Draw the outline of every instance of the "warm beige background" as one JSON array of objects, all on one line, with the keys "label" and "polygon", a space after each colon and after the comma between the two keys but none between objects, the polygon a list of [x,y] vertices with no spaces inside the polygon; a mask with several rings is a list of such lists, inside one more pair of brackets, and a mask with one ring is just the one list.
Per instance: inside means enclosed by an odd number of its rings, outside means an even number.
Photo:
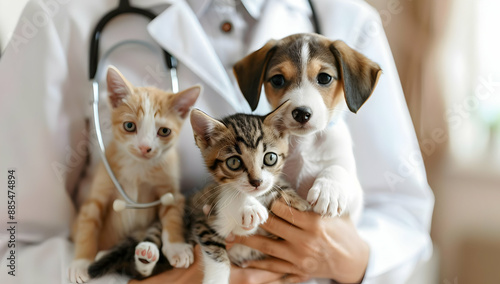
[{"label": "warm beige background", "polygon": [[[454,84],[465,85],[462,78],[457,75],[456,69],[464,69],[464,77],[470,79],[471,93],[476,86],[475,80],[483,75],[477,69],[479,64],[474,56],[474,47],[489,43],[476,42],[478,30],[474,30],[477,20],[484,15],[475,10],[478,2],[488,2],[488,0],[421,0],[417,1],[405,0],[368,0],[381,14],[402,82],[406,98],[423,151],[429,182],[435,194],[436,199],[432,230],[432,235],[435,245],[434,263],[438,264],[439,273],[435,274],[432,282],[415,282],[413,283],[475,284],[500,283],[500,190],[499,143],[493,140],[499,138],[498,125],[496,132],[491,132],[491,145],[487,147],[473,146],[477,151],[466,155],[461,151],[452,150],[466,143],[456,138],[461,136],[448,132],[450,127],[444,117],[447,111],[454,110],[456,103],[465,103],[466,99],[460,97],[460,93],[449,92]],[[458,134],[468,131],[472,133],[466,137],[479,141],[488,140],[480,130],[481,126],[476,121],[478,114],[473,112],[469,117],[464,118],[463,125],[454,129]],[[437,130],[445,130],[449,138],[439,142],[429,143],[429,139]],[[426,272],[432,276],[435,267],[426,266]],[[462,55],[450,60],[446,58],[451,53]],[[452,63],[456,61],[466,62],[464,67]],[[500,97],[500,91],[497,87],[493,96]],[[498,26],[492,28],[492,38],[497,32]]]}]

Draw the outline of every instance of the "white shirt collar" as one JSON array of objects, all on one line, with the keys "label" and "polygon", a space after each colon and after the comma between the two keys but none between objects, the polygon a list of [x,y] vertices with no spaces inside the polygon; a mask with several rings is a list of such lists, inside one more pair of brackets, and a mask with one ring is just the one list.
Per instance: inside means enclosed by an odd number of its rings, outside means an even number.
[{"label": "white shirt collar", "polygon": [[[264,4],[265,0],[234,0],[237,1],[241,1],[243,5],[251,17],[257,19],[260,17],[263,4]],[[196,15],[198,17],[202,16],[213,0],[187,0],[187,2]]]}]

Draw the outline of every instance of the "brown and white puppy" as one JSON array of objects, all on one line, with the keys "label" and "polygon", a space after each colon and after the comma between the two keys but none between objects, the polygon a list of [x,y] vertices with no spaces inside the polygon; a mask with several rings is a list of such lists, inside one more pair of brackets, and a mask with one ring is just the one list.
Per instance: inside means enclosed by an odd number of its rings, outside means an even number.
[{"label": "brown and white puppy", "polygon": [[257,107],[263,84],[266,96],[273,109],[285,101],[290,100],[287,115],[284,120],[284,127],[290,130],[292,135],[290,152],[283,173],[295,187],[299,193],[311,203],[315,212],[323,215],[332,216],[347,214],[355,221],[359,218],[362,208],[362,190],[357,178],[351,139],[348,129],[340,115],[347,112],[346,107],[355,114],[371,95],[381,73],[381,68],[373,62],[341,41],[333,41],[316,34],[295,34],[279,40],[271,40],[260,49],[247,56],[235,64],[234,72],[241,90],[253,110]]}]

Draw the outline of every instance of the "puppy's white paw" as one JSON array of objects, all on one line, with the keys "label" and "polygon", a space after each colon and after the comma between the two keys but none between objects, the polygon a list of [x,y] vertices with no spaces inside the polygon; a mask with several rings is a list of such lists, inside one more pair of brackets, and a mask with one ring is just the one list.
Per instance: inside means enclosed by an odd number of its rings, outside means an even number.
[{"label": "puppy's white paw", "polygon": [[156,244],[149,242],[140,242],[136,247],[134,259],[135,259],[135,268],[142,276],[146,277],[151,275],[155,266],[159,259],[160,253],[159,255],[159,250]]},{"label": "puppy's white paw", "polygon": [[250,230],[266,222],[268,218],[268,210],[262,204],[258,203],[256,204],[248,205],[244,205],[240,212],[240,226],[246,230]]},{"label": "puppy's white paw", "polygon": [[346,210],[347,204],[347,200],[346,189],[337,181],[325,178],[318,178],[314,183],[308,193],[307,200],[311,205],[313,207],[313,211],[323,216],[339,216],[343,214]]},{"label": "puppy's white paw", "polygon": [[193,251],[193,247],[191,244],[181,243],[172,243],[166,244],[164,243],[162,250],[163,253],[167,258],[169,262],[173,267],[180,268],[187,268],[193,263],[194,259]]},{"label": "puppy's white paw", "polygon": [[88,282],[90,278],[88,274],[88,268],[91,264],[91,260],[85,259],[76,259],[72,261],[72,262],[69,269],[69,281],[72,283],[83,283]]}]

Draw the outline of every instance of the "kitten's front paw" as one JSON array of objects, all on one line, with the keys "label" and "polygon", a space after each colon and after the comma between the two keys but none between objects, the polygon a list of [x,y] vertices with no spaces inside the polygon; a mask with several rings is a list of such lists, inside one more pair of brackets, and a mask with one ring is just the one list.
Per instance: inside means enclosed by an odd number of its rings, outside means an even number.
[{"label": "kitten's front paw", "polygon": [[135,268],[142,276],[146,277],[151,275],[155,266],[159,259],[159,250],[156,244],[149,242],[140,242],[136,247],[134,259],[135,259]]},{"label": "kitten's front paw", "polygon": [[307,200],[311,205],[313,207],[313,211],[323,216],[339,216],[343,214],[346,209],[347,203],[347,196],[344,187],[337,181],[325,178],[318,178],[314,183],[308,193]]},{"label": "kitten's front paw", "polygon": [[266,222],[268,218],[268,210],[264,206],[259,203],[259,204],[248,205],[244,206],[240,212],[241,220],[241,227],[246,230],[251,230],[262,224]]},{"label": "kitten's front paw", "polygon": [[72,261],[72,262],[69,269],[69,279],[71,283],[83,283],[88,282],[90,278],[88,272],[88,268],[91,264],[91,260],[85,259],[76,259]]},{"label": "kitten's front paw", "polygon": [[193,247],[191,244],[181,243],[171,243],[167,245],[163,244],[162,251],[167,258],[169,262],[173,267],[180,268],[187,268],[193,263],[194,259],[193,251]]}]

